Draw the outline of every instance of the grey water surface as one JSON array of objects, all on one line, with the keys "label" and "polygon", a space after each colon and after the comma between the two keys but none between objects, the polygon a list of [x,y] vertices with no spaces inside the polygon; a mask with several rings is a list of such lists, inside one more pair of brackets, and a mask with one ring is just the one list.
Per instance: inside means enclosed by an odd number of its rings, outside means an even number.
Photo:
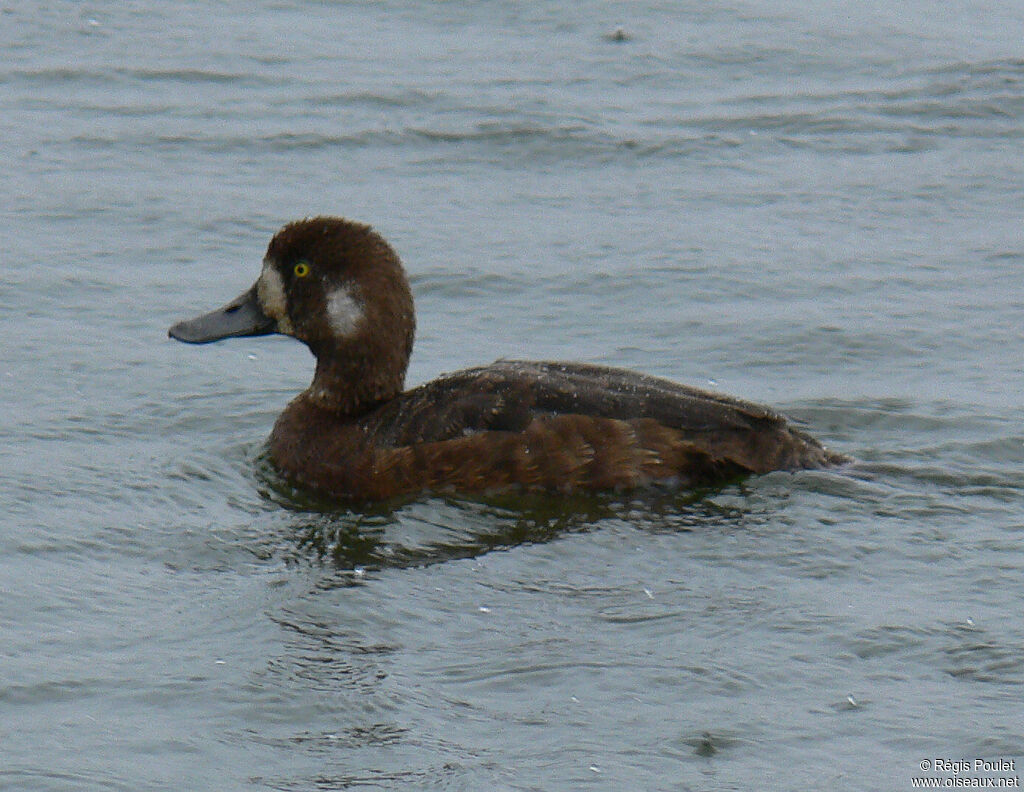
[{"label": "grey water surface", "polygon": [[[0,4],[0,450],[0,788],[15,790],[701,790],[908,789],[934,759],[1024,761],[1024,375],[1024,6],[1018,3],[845,2],[497,3],[131,1]],[[267,464],[263,444],[277,413],[310,379],[312,359],[300,344],[279,336],[188,348],[165,338],[170,323],[226,302],[253,282],[269,237],[286,221],[325,212],[373,223],[404,257],[418,303],[419,333],[408,383],[503,356],[618,364],[775,405],[856,462],[846,470],[760,476],[713,492],[479,499],[423,498],[358,510],[291,492]]]}]

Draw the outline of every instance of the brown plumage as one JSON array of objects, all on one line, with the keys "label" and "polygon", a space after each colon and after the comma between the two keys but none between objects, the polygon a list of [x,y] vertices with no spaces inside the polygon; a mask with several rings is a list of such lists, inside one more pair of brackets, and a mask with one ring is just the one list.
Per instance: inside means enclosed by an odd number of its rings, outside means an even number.
[{"label": "brown plumage", "polygon": [[638,487],[653,481],[673,481],[684,487],[707,486],[751,473],[830,466],[844,461],[768,408],[621,369],[582,364],[505,361],[448,375],[404,393],[403,385],[414,334],[413,302],[405,275],[394,251],[370,227],[324,216],[287,225],[271,241],[260,280],[249,292],[219,311],[174,326],[171,336],[197,344],[232,335],[284,332],[306,342],[318,360],[312,385],[287,406],[270,435],[270,454],[275,465],[294,483],[334,496],[374,499],[424,491],[480,492],[520,487],[531,490],[567,491]]}]

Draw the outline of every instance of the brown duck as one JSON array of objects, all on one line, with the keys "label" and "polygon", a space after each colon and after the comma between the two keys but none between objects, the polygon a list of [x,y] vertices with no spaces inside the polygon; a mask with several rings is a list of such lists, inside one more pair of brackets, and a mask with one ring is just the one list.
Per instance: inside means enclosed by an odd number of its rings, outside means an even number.
[{"label": "brown duck", "polygon": [[404,379],[413,344],[415,323],[412,293],[397,254],[372,228],[340,218],[320,217],[287,224],[270,242],[260,275],[253,287],[225,307],[171,327],[170,337],[189,343],[205,343],[229,337],[282,333],[303,341],[317,358],[313,383],[287,406],[273,427],[269,447],[272,461],[292,483],[336,497],[374,500],[423,491],[483,492],[515,488],[562,491],[634,488],[652,482],[670,482],[682,487],[710,486],[747,474],[831,466],[845,461],[768,408],[626,370],[576,363],[505,361],[444,376],[405,392]]}]

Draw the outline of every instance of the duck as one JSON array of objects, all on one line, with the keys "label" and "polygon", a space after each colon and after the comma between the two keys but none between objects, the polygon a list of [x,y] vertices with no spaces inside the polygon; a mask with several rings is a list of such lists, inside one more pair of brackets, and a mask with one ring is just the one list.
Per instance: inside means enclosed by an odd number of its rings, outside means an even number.
[{"label": "duck", "polygon": [[273,425],[268,444],[270,462],[293,486],[335,499],[378,501],[424,493],[495,493],[514,490],[560,493],[633,489],[660,483],[687,489],[714,487],[754,474],[832,467],[846,461],[769,407],[624,369],[586,363],[505,360],[448,374],[406,391],[405,377],[413,347],[416,321],[410,284],[396,251],[371,226],[339,217],[319,216],[288,223],[272,237],[255,284],[223,307],[171,326],[169,337],[193,345],[235,337],[283,334],[303,342],[316,358],[312,383],[289,403]]}]

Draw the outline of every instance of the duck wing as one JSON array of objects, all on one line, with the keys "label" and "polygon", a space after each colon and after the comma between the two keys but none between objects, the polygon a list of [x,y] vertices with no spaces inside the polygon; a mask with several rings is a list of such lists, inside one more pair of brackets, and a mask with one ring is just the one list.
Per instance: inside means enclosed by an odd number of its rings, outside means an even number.
[{"label": "duck wing", "polygon": [[817,441],[792,427],[784,417],[766,407],[627,370],[589,364],[500,360],[488,366],[464,370],[440,378],[405,393],[364,417],[362,424],[381,444],[395,448],[462,438],[482,432],[523,432],[536,422],[572,416],[581,429],[589,422],[606,426],[609,418],[632,430],[655,427],[670,430],[692,453],[751,472],[828,466],[843,459],[823,448]]}]

